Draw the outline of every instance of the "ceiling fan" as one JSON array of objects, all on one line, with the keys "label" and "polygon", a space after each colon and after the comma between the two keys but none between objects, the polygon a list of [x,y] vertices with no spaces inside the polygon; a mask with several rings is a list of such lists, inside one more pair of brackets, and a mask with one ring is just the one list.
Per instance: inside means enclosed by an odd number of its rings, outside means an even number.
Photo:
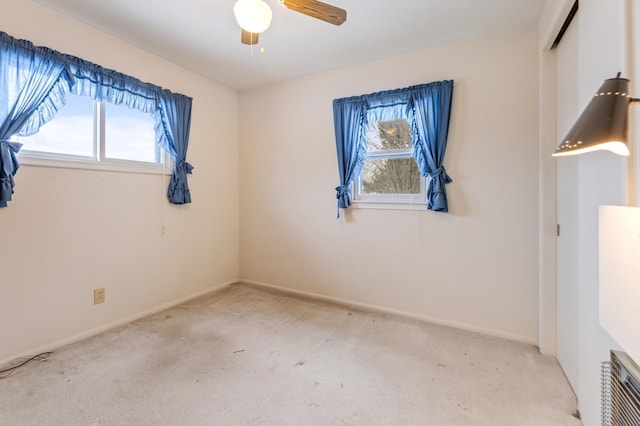
[{"label": "ceiling fan", "polygon": [[[253,45],[258,43],[259,34],[267,29],[270,25],[272,14],[270,7],[262,0],[238,0],[234,6],[234,14],[242,30],[241,42],[249,45]],[[281,6],[286,8],[335,25],[340,25],[346,21],[347,12],[343,9],[315,0],[278,0]]]}]

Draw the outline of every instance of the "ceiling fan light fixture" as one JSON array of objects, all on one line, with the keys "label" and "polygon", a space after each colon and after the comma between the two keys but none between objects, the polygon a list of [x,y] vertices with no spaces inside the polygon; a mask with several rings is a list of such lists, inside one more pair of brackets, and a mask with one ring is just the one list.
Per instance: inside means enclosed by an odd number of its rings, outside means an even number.
[{"label": "ceiling fan light fixture", "polygon": [[246,31],[252,33],[259,33],[263,32],[269,28],[272,18],[272,11],[268,4],[261,0],[238,0],[234,6],[234,15],[239,26]]}]

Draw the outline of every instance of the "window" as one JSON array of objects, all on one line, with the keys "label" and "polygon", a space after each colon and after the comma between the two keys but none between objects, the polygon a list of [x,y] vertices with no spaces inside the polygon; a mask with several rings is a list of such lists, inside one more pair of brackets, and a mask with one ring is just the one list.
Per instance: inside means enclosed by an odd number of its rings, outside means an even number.
[{"label": "window", "polygon": [[421,177],[418,167],[414,159],[411,135],[411,129],[406,119],[399,119],[385,121],[377,121],[370,124],[367,134],[367,156],[361,172],[354,185],[354,200],[364,202],[387,203],[426,204],[425,191],[425,179]]},{"label": "window", "polygon": [[155,140],[155,121],[152,115],[131,109],[125,106],[108,103],[99,103],[104,110],[103,118],[104,128],[104,138],[105,158],[154,163],[159,163],[161,159],[161,151]]},{"label": "window", "polygon": [[67,95],[67,104],[56,114],[55,118],[40,128],[39,132],[27,137],[17,137],[18,141],[23,144],[22,153],[37,155],[38,153],[57,154],[61,156],[95,157],[94,140],[94,112],[93,101],[88,97]]},{"label": "window", "polygon": [[20,154],[32,159],[64,160],[119,164],[136,162],[138,166],[158,166],[162,164],[161,150],[156,143],[154,127],[155,121],[152,115],[120,105],[104,102],[95,102],[87,96],[68,94],[64,106],[51,121],[42,126],[37,133],[27,137],[17,137],[18,142],[24,144]]},{"label": "window", "polygon": [[[26,40],[18,40],[0,30],[0,104],[0,151],[0,208],[6,208],[14,193],[15,177],[21,161],[26,160],[27,164],[85,168],[114,169],[118,171],[164,173],[164,162],[156,147],[161,146],[164,154],[173,160],[172,174],[167,193],[168,201],[173,204],[191,204],[188,176],[194,167],[186,161],[191,121],[192,98],[160,87],[73,56],[61,53],[46,47],[39,47]],[[19,133],[38,136],[20,139],[26,145],[25,154],[20,154],[23,144],[15,142]],[[68,97],[78,106],[69,108],[56,119],[56,113],[65,106]],[[134,110],[125,110],[113,107],[107,112],[106,101],[128,106]],[[72,98],[69,93],[79,94],[100,102],[87,104],[85,99]],[[49,128],[40,132],[44,125],[52,120],[56,120]],[[159,118],[156,124],[151,116]]]},{"label": "window", "polygon": [[340,184],[335,187],[339,217],[340,209],[348,209],[354,199],[375,208],[394,208],[425,209],[448,213],[445,185],[452,182],[443,164],[447,142],[453,87],[453,80],[441,81],[363,95],[337,99],[333,101],[334,127]]}]

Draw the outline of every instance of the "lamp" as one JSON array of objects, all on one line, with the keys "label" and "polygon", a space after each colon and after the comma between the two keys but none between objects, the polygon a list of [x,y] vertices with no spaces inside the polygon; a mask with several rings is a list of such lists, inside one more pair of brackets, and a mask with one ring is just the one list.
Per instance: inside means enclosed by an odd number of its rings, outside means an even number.
[{"label": "lamp", "polygon": [[640,99],[633,98],[628,94],[629,80],[620,77],[620,72],[617,77],[605,80],[567,135],[552,156],[566,156],[590,152],[598,150],[608,150],[618,155],[629,156],[629,151],[627,145],[627,116],[629,104],[640,102]]},{"label": "lamp", "polygon": [[239,26],[247,32],[256,34],[263,32],[268,29],[272,19],[272,11],[268,4],[261,0],[238,0],[234,6],[234,15]]}]

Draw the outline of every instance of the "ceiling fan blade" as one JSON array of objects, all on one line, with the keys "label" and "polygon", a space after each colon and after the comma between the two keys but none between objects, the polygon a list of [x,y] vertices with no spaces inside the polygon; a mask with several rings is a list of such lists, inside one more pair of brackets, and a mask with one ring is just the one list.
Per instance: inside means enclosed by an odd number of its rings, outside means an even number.
[{"label": "ceiling fan blade", "polygon": [[340,25],[346,21],[347,14],[346,10],[315,0],[279,0],[282,5],[287,8],[292,10],[324,21],[336,25]]},{"label": "ceiling fan blade", "polygon": [[259,34],[257,33],[252,33],[242,29],[241,42],[244,44],[250,45],[254,45],[258,43],[259,38]]}]

